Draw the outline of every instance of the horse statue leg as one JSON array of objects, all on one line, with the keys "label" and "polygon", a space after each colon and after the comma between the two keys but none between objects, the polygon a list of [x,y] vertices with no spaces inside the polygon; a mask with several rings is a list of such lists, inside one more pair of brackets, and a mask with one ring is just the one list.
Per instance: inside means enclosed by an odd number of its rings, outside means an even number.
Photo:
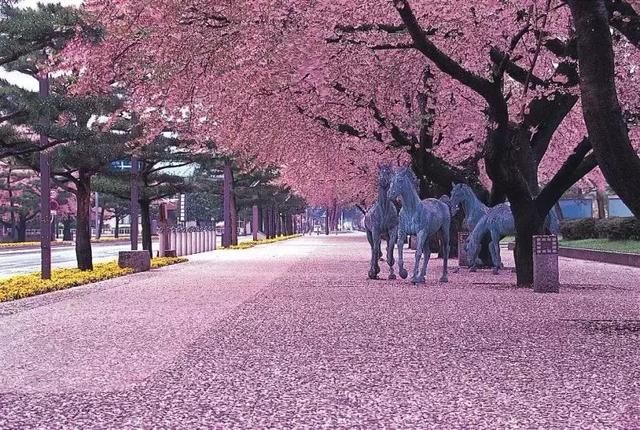
[{"label": "horse statue leg", "polygon": [[497,231],[491,228],[490,232],[492,241],[489,246],[490,251],[492,260],[494,266],[493,271],[494,274],[499,274],[499,271],[502,267],[500,252],[500,237]]},{"label": "horse statue leg", "polygon": [[398,270],[399,274],[402,279],[406,279],[408,276],[408,271],[404,267],[403,252],[404,248],[404,244],[406,240],[406,233],[398,227],[397,239],[398,259]]},{"label": "horse statue leg", "polygon": [[422,248],[423,256],[423,260],[422,265],[418,279],[422,283],[426,283],[426,274],[430,258],[431,250],[429,245],[429,241],[430,240],[426,239]]},{"label": "horse statue leg", "polygon": [[379,272],[378,260],[379,256],[379,244],[379,234],[376,234],[375,230],[371,231],[367,230],[367,237],[370,244],[371,250],[371,257],[370,268],[368,274],[369,279],[377,279],[377,275]]},{"label": "horse statue leg", "polygon": [[448,282],[448,259],[450,251],[450,220],[444,222],[442,227],[441,238],[441,250],[443,257],[443,272],[440,281],[444,283]]},{"label": "horse statue leg", "polygon": [[387,265],[388,263],[390,273],[388,277],[389,280],[395,280],[396,278],[393,267],[395,262],[393,252],[394,254],[394,247],[397,240],[397,227],[388,230],[387,251]]},{"label": "horse statue leg", "polygon": [[[428,243],[426,243],[426,233],[423,229],[417,233],[417,239],[415,255],[415,260],[413,277],[411,282],[414,284],[425,284],[425,279],[420,277],[419,272],[420,265],[420,261],[425,245],[428,246]],[[429,255],[425,255],[425,265],[424,270],[426,274],[426,266],[428,263]]]}]

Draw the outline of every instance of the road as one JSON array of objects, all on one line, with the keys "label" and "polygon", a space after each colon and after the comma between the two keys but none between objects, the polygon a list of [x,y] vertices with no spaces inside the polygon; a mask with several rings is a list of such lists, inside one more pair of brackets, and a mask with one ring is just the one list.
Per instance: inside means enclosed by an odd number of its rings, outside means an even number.
[{"label": "road", "polygon": [[[28,249],[10,249],[0,250],[0,279],[15,275],[35,272],[40,270],[40,252],[39,248],[30,248]],[[124,242],[112,243],[96,243],[92,244],[93,259],[94,263],[117,260],[118,252],[130,249],[129,244]],[[73,245],[52,247],[52,264],[54,268],[76,267],[76,262],[75,249]],[[238,241],[242,242],[253,239],[251,236],[241,236]],[[153,246],[154,250],[157,250],[157,241],[154,241]],[[220,246],[220,238],[218,235],[218,246]]]},{"label": "road", "polygon": [[[40,251],[37,247],[28,249],[9,249],[0,251],[0,278],[20,274],[29,273],[40,270]],[[95,263],[113,260],[117,258],[118,252],[130,249],[130,245],[126,243],[101,243],[97,244],[92,244],[93,260]],[[57,246],[52,248],[52,264],[54,268],[75,267],[76,263],[75,249],[73,245],[67,246]]]}]

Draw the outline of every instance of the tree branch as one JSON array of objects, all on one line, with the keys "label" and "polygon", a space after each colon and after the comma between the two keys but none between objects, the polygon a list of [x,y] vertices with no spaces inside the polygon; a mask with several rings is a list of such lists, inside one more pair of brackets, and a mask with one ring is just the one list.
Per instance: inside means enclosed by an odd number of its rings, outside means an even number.
[{"label": "tree branch", "polygon": [[605,3],[609,13],[610,25],[624,35],[630,43],[640,49],[640,16],[634,8],[628,1],[622,0],[606,0]]},{"label": "tree branch", "polygon": [[595,156],[592,152],[592,147],[589,140],[586,136],[577,146],[574,150],[573,154],[569,156],[565,162],[552,179],[539,194],[536,198],[536,205],[540,213],[547,213],[570,187],[592,170],[598,165]]},{"label": "tree branch", "polygon": [[470,71],[462,66],[438,48],[427,38],[427,34],[418,22],[407,0],[394,0],[394,6],[405,24],[412,38],[417,49],[433,62],[440,70],[474,91],[484,98],[487,102],[492,112],[492,119],[504,124],[508,121],[508,110],[500,89],[492,82]]}]

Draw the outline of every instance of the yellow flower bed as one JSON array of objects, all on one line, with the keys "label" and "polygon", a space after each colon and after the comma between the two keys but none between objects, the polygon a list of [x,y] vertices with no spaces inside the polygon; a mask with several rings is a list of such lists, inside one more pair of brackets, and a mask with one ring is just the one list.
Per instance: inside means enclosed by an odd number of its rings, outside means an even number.
[{"label": "yellow flower bed", "polygon": [[[41,280],[39,271],[26,275],[19,275],[6,279],[0,280],[0,302],[9,301],[73,287],[119,277],[132,273],[132,269],[121,269],[115,261],[113,262],[101,263],[95,264],[93,271],[81,271],[78,269],[53,269],[51,280]],[[152,268],[157,268],[169,265],[185,262],[186,258],[168,258],[158,258],[152,260]]]},{"label": "yellow flower bed", "polygon": [[121,242],[130,241],[129,237],[121,237],[117,238],[110,236],[106,237],[102,237],[99,239],[92,238],[91,241],[93,243],[114,242]]},{"label": "yellow flower bed", "polygon": [[151,260],[151,268],[158,268],[162,267],[176,264],[186,262],[189,260],[183,257],[156,257]]},{"label": "yellow flower bed", "polygon": [[283,236],[270,239],[264,239],[256,241],[248,241],[242,242],[237,245],[233,245],[229,247],[222,249],[228,249],[235,250],[246,249],[254,247],[258,245],[267,244],[278,242],[295,238],[303,236],[300,234],[295,234],[297,235]]},{"label": "yellow flower bed", "polygon": [[[29,242],[0,242],[0,248],[28,247],[40,246],[40,242],[31,241]],[[53,245],[70,245],[74,242],[65,241],[54,241],[50,243]]]},{"label": "yellow flower bed", "polygon": [[0,243],[0,248],[8,248],[26,246],[31,246],[40,245],[40,242],[4,242]]}]

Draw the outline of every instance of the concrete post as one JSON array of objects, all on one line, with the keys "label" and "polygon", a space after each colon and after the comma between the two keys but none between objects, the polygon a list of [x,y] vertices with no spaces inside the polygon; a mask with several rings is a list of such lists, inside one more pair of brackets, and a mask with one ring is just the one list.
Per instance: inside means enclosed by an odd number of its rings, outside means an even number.
[{"label": "concrete post", "polygon": [[158,231],[159,235],[159,250],[158,255],[163,258],[166,254],[165,252],[169,247],[169,239],[168,216],[168,209],[166,203],[161,203],[159,209],[159,227]]},{"label": "concrete post", "polygon": [[467,257],[466,256],[465,245],[466,241],[469,236],[469,232],[458,232],[458,261],[459,267],[468,267]]},{"label": "concrete post", "polygon": [[158,230],[159,243],[158,256],[160,257],[164,257],[165,255],[165,249],[167,248],[166,237],[164,230],[165,228],[164,226],[160,226]]},{"label": "concrete post", "polygon": [[193,253],[192,240],[192,233],[188,228],[185,234],[186,236],[186,243],[187,247],[186,251],[186,255],[190,255]]},{"label": "concrete post", "polygon": [[214,228],[212,231],[212,236],[213,248],[211,249],[216,250],[217,248],[217,233],[214,226]]},{"label": "concrete post", "polygon": [[181,234],[179,230],[179,227],[175,227],[175,238],[173,241],[174,247],[176,252],[176,256],[180,257],[182,255],[182,251],[181,246],[182,246],[181,239]]},{"label": "concrete post", "polygon": [[177,233],[176,228],[171,228],[170,243],[170,249],[174,250],[176,253],[177,256],[178,254],[178,249],[179,249],[177,245]]},{"label": "concrete post", "polygon": [[534,292],[543,293],[559,293],[559,278],[558,255],[558,240],[556,235],[533,235],[533,254],[534,276]]},{"label": "concrete post", "polygon": [[184,256],[188,255],[188,248],[187,237],[188,233],[187,233],[186,229],[183,228],[181,232],[182,242],[182,255]]}]

